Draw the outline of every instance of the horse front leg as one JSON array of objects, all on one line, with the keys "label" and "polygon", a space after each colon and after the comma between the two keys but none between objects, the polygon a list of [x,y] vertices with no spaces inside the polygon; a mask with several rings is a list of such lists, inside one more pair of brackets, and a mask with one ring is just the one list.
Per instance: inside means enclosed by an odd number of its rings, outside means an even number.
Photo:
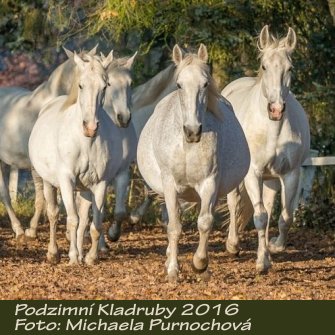
[{"label": "horse front leg", "polygon": [[299,182],[300,171],[300,167],[299,167],[280,178],[282,190],[281,191],[281,195],[282,209],[280,217],[278,223],[279,232],[279,236],[271,239],[269,245],[269,250],[273,253],[277,253],[285,250],[287,239],[288,231],[293,220],[293,216],[295,207],[294,203]]},{"label": "horse front leg", "polygon": [[87,192],[81,191],[77,196],[79,211],[79,224],[77,232],[77,239],[78,259],[80,263],[81,263],[83,259],[83,245],[86,228],[88,227],[89,223],[89,210],[91,206],[92,202],[91,192]]},{"label": "horse front leg", "polygon": [[256,266],[256,270],[261,273],[266,273],[271,266],[270,257],[269,252],[267,247],[266,232],[267,223],[268,219],[268,215],[264,206],[263,201],[262,195],[263,191],[263,184],[262,177],[254,171],[250,169],[245,179],[245,186],[253,206],[254,210],[254,224],[258,233],[258,246]]},{"label": "horse front leg", "polygon": [[169,281],[176,281],[178,276],[179,269],[177,257],[178,255],[178,242],[182,231],[180,219],[179,206],[174,180],[172,176],[166,176],[162,178],[164,195],[169,220],[168,221],[167,229],[168,239],[168,245],[166,253],[167,257],[167,260],[165,264]]},{"label": "horse front leg", "polygon": [[196,188],[201,200],[201,206],[200,211],[197,222],[199,234],[199,244],[197,249],[193,257],[193,268],[196,272],[201,273],[207,270],[208,264],[208,243],[209,235],[211,231],[213,224],[214,217],[213,216],[213,211],[215,206],[217,195],[218,183],[216,178],[212,177],[207,179]]},{"label": "horse front leg", "polygon": [[115,198],[114,221],[110,226],[108,233],[108,237],[112,242],[116,242],[120,238],[121,232],[121,226],[122,222],[127,218],[126,201],[128,194],[128,189],[130,177],[129,176],[129,169],[125,169],[119,173],[116,177],[114,181]]},{"label": "horse front leg", "polygon": [[25,234],[26,238],[31,239],[36,239],[37,235],[37,229],[39,221],[44,209],[45,203],[44,199],[43,186],[43,181],[41,177],[37,174],[36,170],[32,167],[31,171],[35,189],[35,209],[34,214],[30,222],[30,227],[25,230]]},{"label": "horse front leg", "polygon": [[12,206],[9,193],[8,182],[6,176],[5,170],[7,166],[6,164],[0,161],[0,192],[1,198],[4,204],[10,219],[12,228],[15,234],[16,238],[18,242],[24,242],[25,238],[24,231],[20,222],[15,214],[14,210]]},{"label": "horse front leg", "polygon": [[58,219],[59,209],[57,201],[57,189],[47,182],[45,180],[43,186],[44,196],[46,201],[47,209],[47,215],[49,220],[50,230],[50,235],[48,248],[47,259],[49,263],[55,264],[59,262],[60,258],[58,251],[58,248],[56,238],[56,232]]},{"label": "horse front leg", "polygon": [[92,242],[91,247],[88,253],[85,258],[85,262],[89,265],[93,265],[97,259],[98,255],[98,251],[99,239],[102,234],[103,211],[104,207],[106,191],[107,187],[107,182],[103,181],[93,187],[95,188],[92,191],[93,195],[92,199],[93,221],[90,227],[90,233]]},{"label": "horse front leg", "polygon": [[60,182],[60,188],[63,201],[66,210],[67,216],[67,221],[66,225],[69,232],[70,241],[69,256],[70,260],[69,261],[69,265],[78,264],[79,260],[78,260],[77,237],[77,231],[79,220],[75,198],[75,187],[74,181],[69,177],[65,177],[63,176],[59,178]]}]

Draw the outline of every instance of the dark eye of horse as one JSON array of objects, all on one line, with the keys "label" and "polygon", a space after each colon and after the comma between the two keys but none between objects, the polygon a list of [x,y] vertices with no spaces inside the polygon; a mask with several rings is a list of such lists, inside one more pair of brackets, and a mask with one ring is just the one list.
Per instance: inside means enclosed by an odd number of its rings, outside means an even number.
[{"label": "dark eye of horse", "polygon": [[207,87],[209,83],[207,81],[204,85],[204,89],[205,88]]},{"label": "dark eye of horse", "polygon": [[265,72],[266,68],[264,65],[263,66],[262,64],[262,68]]},{"label": "dark eye of horse", "polygon": [[178,82],[177,85],[178,89],[181,89],[181,86]]},{"label": "dark eye of horse", "polygon": [[84,87],[80,84],[79,83],[79,88],[82,89]]},{"label": "dark eye of horse", "polygon": [[111,85],[108,81],[107,86],[111,86]]},{"label": "dark eye of horse", "polygon": [[289,67],[288,70],[290,73],[292,69],[292,67]]}]

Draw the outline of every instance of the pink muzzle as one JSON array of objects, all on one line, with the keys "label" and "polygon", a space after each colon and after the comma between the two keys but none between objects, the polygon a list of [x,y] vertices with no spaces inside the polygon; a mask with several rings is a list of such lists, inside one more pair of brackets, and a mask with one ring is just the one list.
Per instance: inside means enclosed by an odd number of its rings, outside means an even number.
[{"label": "pink muzzle", "polygon": [[285,102],[284,104],[276,103],[269,103],[268,106],[268,113],[269,119],[275,121],[279,121],[282,119],[284,111],[285,111]]},{"label": "pink muzzle", "polygon": [[84,136],[89,137],[95,137],[97,133],[99,125],[99,122],[89,122],[83,121],[83,132]]}]

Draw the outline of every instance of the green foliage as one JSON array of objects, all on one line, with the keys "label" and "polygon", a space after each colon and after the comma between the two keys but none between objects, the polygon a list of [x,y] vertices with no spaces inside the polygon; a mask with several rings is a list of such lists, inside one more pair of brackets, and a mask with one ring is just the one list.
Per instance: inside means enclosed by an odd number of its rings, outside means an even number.
[{"label": "green foliage", "polygon": [[[319,150],[321,155],[335,155],[335,149],[335,28],[327,0],[151,0],[70,0],[29,1],[1,0],[0,13],[0,45],[10,49],[32,49],[45,46],[59,47],[69,41],[77,40],[84,41],[89,37],[117,50],[122,54],[129,54],[137,49],[141,52],[136,63],[135,83],[143,82],[165,67],[170,58],[173,45],[178,42],[182,47],[196,47],[201,43],[205,43],[209,51],[213,74],[220,88],[239,77],[256,75],[259,64],[256,42],[257,35],[265,24],[269,24],[272,32],[277,36],[285,36],[290,25],[297,32],[298,42],[296,50],[292,55],[294,67],[292,85],[292,91],[296,94],[309,116],[312,136],[312,148]],[[328,184],[333,188],[334,169],[327,176]]]}]

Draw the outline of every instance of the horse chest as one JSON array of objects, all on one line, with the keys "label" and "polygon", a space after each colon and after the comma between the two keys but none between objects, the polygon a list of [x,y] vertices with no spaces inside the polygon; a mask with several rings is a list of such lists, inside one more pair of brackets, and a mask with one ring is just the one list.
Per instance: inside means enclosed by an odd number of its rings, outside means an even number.
[{"label": "horse chest", "polygon": [[182,190],[186,187],[193,187],[201,182],[209,176],[217,172],[217,163],[216,146],[212,144],[213,136],[207,134],[204,135],[199,143],[190,143],[182,142],[171,151],[170,155],[166,155],[167,161],[165,166],[169,166],[177,187]]},{"label": "horse chest", "polygon": [[93,149],[82,152],[78,159],[79,163],[79,170],[77,174],[78,176],[78,180],[83,186],[88,187],[97,183],[104,178],[104,176],[108,168],[108,161],[109,163],[108,154],[108,150],[95,150]]}]

